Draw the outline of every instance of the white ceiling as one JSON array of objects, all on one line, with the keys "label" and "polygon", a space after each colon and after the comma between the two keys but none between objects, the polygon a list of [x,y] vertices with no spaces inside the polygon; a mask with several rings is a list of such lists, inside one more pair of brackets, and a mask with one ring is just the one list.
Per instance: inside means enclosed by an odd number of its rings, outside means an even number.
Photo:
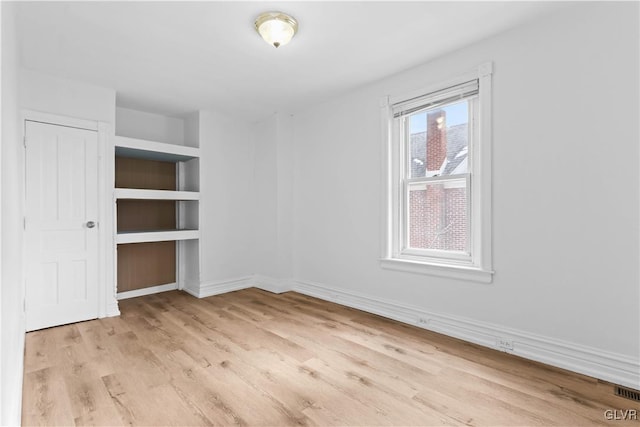
[{"label": "white ceiling", "polygon": [[[25,2],[18,6],[18,23],[21,39],[21,63],[26,68],[116,89],[118,106],[172,115],[209,108],[255,120],[277,111],[295,111],[359,86],[425,62],[433,58],[557,9],[562,4],[547,2],[475,2]],[[253,29],[253,22],[258,13],[276,10],[291,14],[299,21],[299,32],[289,45],[276,49],[266,44]]]}]

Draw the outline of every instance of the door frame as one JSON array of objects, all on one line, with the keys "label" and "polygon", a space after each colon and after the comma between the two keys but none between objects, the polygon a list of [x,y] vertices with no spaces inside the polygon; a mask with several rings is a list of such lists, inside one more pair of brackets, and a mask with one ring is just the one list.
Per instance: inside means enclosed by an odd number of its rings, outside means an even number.
[{"label": "door frame", "polygon": [[[114,160],[114,149],[111,136],[111,128],[108,123],[30,110],[21,110],[20,125],[22,136],[21,150],[23,171],[22,176],[22,204],[25,208],[22,216],[26,216],[26,175],[27,171],[25,147],[26,133],[26,122],[30,121],[89,130],[97,132],[98,144],[98,157],[97,161],[98,173],[98,258],[97,262],[98,278],[98,318],[116,316],[120,314],[116,297],[116,289],[114,273],[114,219],[111,205],[113,200]],[[26,294],[26,271],[23,270],[22,281],[23,315],[25,314]],[[27,259],[25,230],[23,225],[22,236],[23,259]],[[22,268],[26,269],[26,261]]]}]

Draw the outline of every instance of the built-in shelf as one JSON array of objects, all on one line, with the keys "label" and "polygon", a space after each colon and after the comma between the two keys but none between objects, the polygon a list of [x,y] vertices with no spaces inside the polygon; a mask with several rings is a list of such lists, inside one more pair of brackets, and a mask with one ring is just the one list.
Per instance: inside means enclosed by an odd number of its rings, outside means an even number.
[{"label": "built-in shelf", "polygon": [[199,192],[187,191],[156,190],[145,189],[115,188],[114,193],[116,199],[128,199],[165,200],[188,201],[192,201],[199,200],[200,196]]},{"label": "built-in shelf", "polygon": [[199,149],[194,147],[163,143],[140,139],[119,136],[115,136],[115,152],[116,156],[139,158],[162,161],[173,162],[178,162],[187,161],[199,157]]},{"label": "built-in shelf", "polygon": [[[178,133],[167,128],[167,132],[157,129],[145,129],[149,123],[142,119],[138,130],[138,116],[122,114],[120,118],[124,124],[120,129],[116,123],[116,131],[129,136],[114,136],[114,182],[113,195],[116,231],[114,238],[116,243],[116,267],[118,299],[165,291],[199,283],[199,237],[200,196],[199,187],[200,152],[197,139],[187,139],[200,135],[195,122],[190,122],[184,140]],[[170,143],[137,138],[152,133],[165,136],[159,139]],[[157,117],[161,125],[174,126],[173,120]],[[178,138],[173,145],[171,136]],[[184,141],[195,145],[181,145]]]},{"label": "built-in shelf", "polygon": [[199,230],[159,230],[157,231],[134,231],[118,232],[116,239],[117,244],[139,243],[150,242],[173,241],[197,239],[199,238]]}]

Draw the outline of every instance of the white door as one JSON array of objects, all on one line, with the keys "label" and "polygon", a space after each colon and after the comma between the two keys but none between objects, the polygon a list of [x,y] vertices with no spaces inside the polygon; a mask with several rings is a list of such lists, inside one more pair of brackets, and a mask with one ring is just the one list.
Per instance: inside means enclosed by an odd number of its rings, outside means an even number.
[{"label": "white door", "polygon": [[25,247],[26,261],[26,296],[25,303],[27,331],[90,319],[98,318],[98,232],[97,228],[98,202],[98,137],[95,131],[30,121],[25,121],[26,165]]}]

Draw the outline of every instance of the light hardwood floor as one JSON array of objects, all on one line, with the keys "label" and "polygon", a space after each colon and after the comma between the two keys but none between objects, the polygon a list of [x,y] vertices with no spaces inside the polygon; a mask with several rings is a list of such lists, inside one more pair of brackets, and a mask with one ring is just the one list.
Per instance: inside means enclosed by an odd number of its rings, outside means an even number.
[{"label": "light hardwood floor", "polygon": [[284,426],[309,425],[329,426],[515,425],[639,425],[638,421],[606,421],[604,413],[606,409],[640,409],[638,403],[614,396],[612,385],[355,310],[291,292],[279,295],[251,289],[199,300],[177,291],[120,301],[122,316],[27,333],[22,421],[24,425],[210,425]]}]

